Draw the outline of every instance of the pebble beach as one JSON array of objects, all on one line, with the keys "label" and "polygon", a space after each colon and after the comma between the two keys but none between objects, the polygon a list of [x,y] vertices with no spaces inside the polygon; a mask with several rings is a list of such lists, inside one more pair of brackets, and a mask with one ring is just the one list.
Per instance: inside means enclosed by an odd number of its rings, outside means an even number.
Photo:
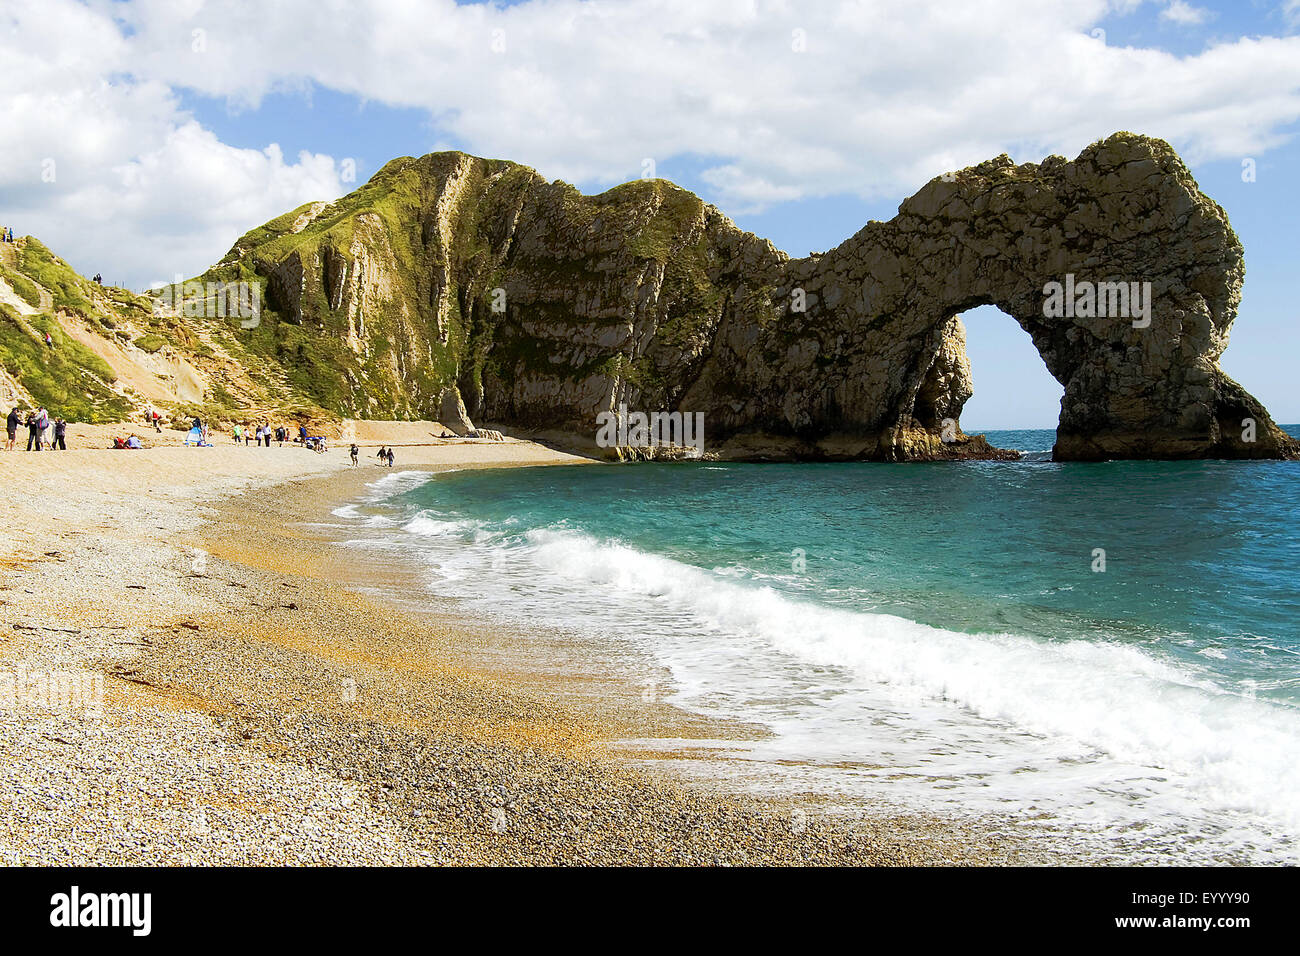
[{"label": "pebble beach", "polygon": [[[816,805],[721,794],[676,778],[667,759],[661,771],[628,761],[613,744],[628,738],[744,735],[755,728],[705,726],[666,705],[628,706],[635,694],[561,694],[554,681],[476,650],[510,642],[447,605],[416,614],[367,594],[341,569],[339,549],[310,523],[361,493],[380,473],[371,461],[350,469],[345,445],[318,456],[300,449],[235,446],[218,435],[215,449],[183,448],[168,439],[142,451],[75,450],[57,455],[9,453],[0,512],[0,865],[891,865],[1012,863],[1043,859],[1004,831],[926,817],[823,814]],[[396,447],[399,467],[411,469],[542,466],[576,459],[532,443],[432,440]],[[565,674],[565,681],[617,683],[608,674]]]}]

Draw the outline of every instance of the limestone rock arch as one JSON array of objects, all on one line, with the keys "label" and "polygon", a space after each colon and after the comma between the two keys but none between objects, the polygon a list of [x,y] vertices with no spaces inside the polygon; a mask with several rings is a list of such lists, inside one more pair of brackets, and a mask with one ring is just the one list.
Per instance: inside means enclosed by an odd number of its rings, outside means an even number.
[{"label": "limestone rock arch", "polygon": [[[776,318],[735,314],[724,321],[710,365],[683,402],[683,408],[719,390],[746,397],[716,410],[733,448],[742,450],[756,433],[800,445],[798,454],[895,459],[962,456],[980,451],[941,441],[941,420],[957,418],[972,389],[958,314],[991,303],[1027,330],[1048,369],[1064,387],[1054,458],[1060,460],[1113,458],[1296,457],[1297,444],[1277,428],[1262,406],[1217,367],[1236,313],[1244,274],[1243,250],[1221,207],[1204,195],[1172,148],[1159,140],[1118,133],[1068,161],[1055,155],[1037,164],[1016,165],[1006,156],[934,180],[901,204],[898,216],[886,223],[873,222],[830,252],[786,262],[776,270],[770,302]],[[1124,283],[1150,295],[1150,315],[1120,314],[1114,286],[1105,300],[1106,314],[1057,315],[1044,288],[1069,283]],[[756,321],[762,333],[743,334]]]},{"label": "limestone rock arch", "polygon": [[[979,304],[992,304],[1023,326],[1063,390],[1055,458],[1300,458],[1300,449],[1218,365],[1236,315],[1244,274],[1243,250],[1222,209],[1205,195],[1167,142],[1119,132],[1079,153],[1016,166],[1006,155],[933,180],[908,199],[889,222],[872,222],[829,252],[793,260],[700,198],[664,180],[635,180],[591,196],[517,164],[451,152],[392,160],[361,188],[325,207],[304,207],[244,236],[210,274],[216,278],[265,277],[269,307],[257,339],[339,414],[430,416],[462,403],[474,423],[560,434],[577,444],[593,442],[600,415],[620,408],[705,414],[706,447],[728,457],[902,460],[999,456],[997,450],[958,431],[961,410],[973,391],[959,314]],[[1046,307],[1048,284],[1073,282],[1150,289],[1150,322],[1108,310],[1058,312]]]}]

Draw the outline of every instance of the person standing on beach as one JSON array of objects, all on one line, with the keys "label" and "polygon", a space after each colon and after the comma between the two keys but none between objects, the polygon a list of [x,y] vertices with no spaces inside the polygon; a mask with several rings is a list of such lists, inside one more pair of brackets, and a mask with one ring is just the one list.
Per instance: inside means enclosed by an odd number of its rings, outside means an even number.
[{"label": "person standing on beach", "polygon": [[354,442],[350,447],[351,466],[357,466],[359,462],[359,448]]},{"label": "person standing on beach", "polygon": [[37,418],[35,413],[29,412],[24,423],[28,427],[29,436],[26,448],[27,451],[40,451],[40,433],[37,426]]},{"label": "person standing on beach", "polygon": [[7,417],[6,440],[5,450],[10,451],[15,450],[17,429],[20,423],[20,414],[18,406],[14,407]]},{"label": "person standing on beach", "polygon": [[390,469],[393,465],[394,461],[394,453],[391,447],[387,449],[386,458],[387,465]]},{"label": "person standing on beach", "polygon": [[232,428],[233,440],[236,445],[240,444],[242,439],[242,432],[240,423],[235,423]]},{"label": "person standing on beach", "polygon": [[376,456],[380,461],[381,465],[385,462],[386,458],[387,451],[385,446],[381,446],[376,455]]},{"label": "person standing on beach", "polygon": [[67,450],[66,441],[66,421],[61,417],[57,417],[54,422],[53,429],[53,440],[51,444],[51,450]]}]

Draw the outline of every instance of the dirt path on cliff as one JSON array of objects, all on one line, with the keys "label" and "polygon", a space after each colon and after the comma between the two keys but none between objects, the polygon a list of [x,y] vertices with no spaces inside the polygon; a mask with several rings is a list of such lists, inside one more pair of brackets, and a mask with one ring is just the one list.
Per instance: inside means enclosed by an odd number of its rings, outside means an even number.
[{"label": "dirt path on cliff", "polygon": [[[38,314],[41,310],[33,306],[15,292],[12,286],[0,277],[0,302],[9,305],[22,316]],[[42,291],[42,298],[49,293]]]}]

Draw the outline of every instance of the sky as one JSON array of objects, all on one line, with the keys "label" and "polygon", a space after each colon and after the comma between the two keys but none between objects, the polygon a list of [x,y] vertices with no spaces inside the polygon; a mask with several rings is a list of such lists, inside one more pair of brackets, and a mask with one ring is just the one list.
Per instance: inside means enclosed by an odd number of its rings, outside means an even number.
[{"label": "sky", "polygon": [[[872,219],[890,219],[902,200],[936,175],[1001,154],[1026,163],[1054,153],[1072,157],[1089,143],[1122,129],[1165,138],[1178,149],[1206,193],[1223,205],[1246,250],[1247,276],[1239,315],[1221,365],[1284,422],[1300,421],[1293,363],[1300,352],[1300,299],[1294,293],[1300,214],[1300,0],[998,0],[806,2],[747,0],[527,0],[505,4],[420,0],[0,0],[0,223],[41,239],[80,271],[132,288],[204,271],[249,229],[309,200],[331,200],[355,188],[391,158],[450,148],[520,162],[593,193],[648,173],[676,181],[794,256],[830,249]],[[991,306],[965,315],[976,390],[961,419],[965,428],[1054,427],[1061,393],[1018,324]]]}]

